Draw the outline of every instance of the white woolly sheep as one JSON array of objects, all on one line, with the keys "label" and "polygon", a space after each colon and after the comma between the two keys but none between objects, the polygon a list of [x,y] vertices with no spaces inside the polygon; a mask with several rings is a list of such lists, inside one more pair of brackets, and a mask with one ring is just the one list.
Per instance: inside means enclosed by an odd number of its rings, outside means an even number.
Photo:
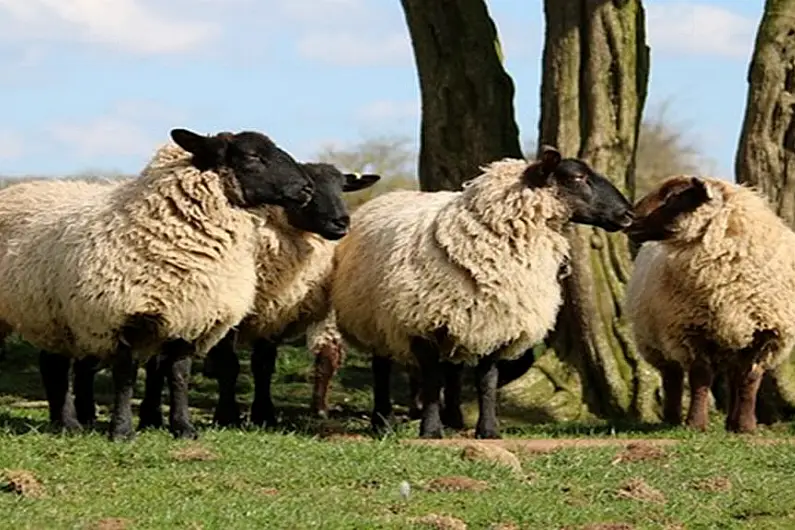
[{"label": "white woolly sheep", "polygon": [[[169,367],[172,406],[170,427],[176,436],[195,437],[187,407],[187,388],[191,354],[203,355],[246,315],[253,302],[256,284],[256,217],[244,209],[277,203],[289,209],[301,209],[312,197],[313,183],[296,161],[263,134],[253,132],[227,133],[204,137],[181,128],[170,131],[173,142],[159,149],[140,177],[114,186],[100,186],[74,181],[42,181],[19,184],[0,191],[0,274],[4,288],[0,292],[0,317],[32,344],[47,351],[73,357],[95,356],[112,362],[115,398],[110,433],[112,440],[132,437],[130,404],[139,360],[163,350]],[[82,197],[63,190],[75,186],[84,188]]]},{"label": "white woolly sheep", "polygon": [[[255,383],[255,393],[250,419],[256,426],[275,425],[276,418],[271,395],[271,384],[279,343],[297,335],[306,334],[308,349],[316,354],[313,410],[322,415],[327,412],[326,393],[331,379],[342,361],[343,345],[330,310],[329,292],[335,242],[347,233],[350,219],[341,193],[362,190],[374,184],[381,178],[377,175],[344,174],[331,164],[307,163],[301,165],[313,180],[315,192],[311,201],[299,211],[287,212],[277,207],[265,207],[256,211],[264,222],[258,227],[259,247],[257,258],[257,286],[254,304],[249,314],[238,326],[237,341],[232,332],[209,352],[204,373],[219,379],[219,399],[214,418],[215,423],[225,426],[236,425],[241,421],[234,391],[240,366],[235,351],[235,342],[251,345],[251,365]],[[147,393],[141,408],[141,427],[157,426],[162,423],[160,399],[163,376],[157,374],[157,358],[147,364]]]},{"label": "white woolly sheep", "polygon": [[537,163],[506,159],[489,164],[459,192],[390,192],[368,202],[354,212],[351,233],[338,244],[335,254],[337,265],[332,286],[332,302],[343,337],[357,347],[373,353],[374,395],[373,425],[377,428],[391,413],[389,390],[391,359],[419,366],[423,406],[420,436],[442,437],[439,406],[442,371],[458,363],[475,364],[480,412],[475,434],[481,438],[499,438],[496,416],[497,360],[514,358],[542,339],[553,326],[563,297],[557,276],[570,248],[561,230],[569,222],[592,224],[615,232],[631,223],[631,205],[608,180],[578,159],[562,159],[556,149],[546,147]]},{"label": "white woolly sheep", "polygon": [[667,180],[637,203],[635,221],[627,232],[632,241],[642,244],[627,291],[626,306],[640,353],[661,372],[664,385],[664,419],[673,424],[680,424],[684,373],[688,371],[691,394],[687,425],[703,431],[707,426],[708,400],[714,371],[727,371],[729,386],[729,411],[725,426],[729,431],[750,432],[756,429],[756,395],[764,372],[777,366],[787,358],[795,345],[795,234],[775,213],[763,197],[753,190],[716,179],[676,176]]}]

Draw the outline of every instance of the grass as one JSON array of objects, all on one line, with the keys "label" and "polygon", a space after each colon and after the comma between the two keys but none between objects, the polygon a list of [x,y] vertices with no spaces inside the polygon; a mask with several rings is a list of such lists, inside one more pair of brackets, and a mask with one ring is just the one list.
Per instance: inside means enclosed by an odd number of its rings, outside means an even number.
[{"label": "grass", "polygon": [[[4,528],[59,529],[85,528],[284,529],[322,528],[326,529],[425,528],[417,519],[430,514],[454,516],[471,528],[488,529],[500,523],[518,528],[588,528],[598,523],[613,523],[612,528],[795,528],[795,449],[788,443],[757,443],[767,438],[781,438],[792,432],[789,425],[777,426],[751,438],[723,434],[718,417],[707,434],[695,434],[683,429],[663,430],[637,425],[537,425],[508,430],[507,438],[674,438],[675,445],[645,451],[615,447],[568,449],[539,454],[515,450],[522,464],[522,473],[493,463],[463,459],[460,449],[431,447],[404,443],[416,435],[416,421],[402,425],[386,438],[376,439],[367,434],[367,416],[370,405],[369,370],[361,358],[352,357],[334,384],[332,402],[342,406],[324,423],[305,418],[310,392],[310,360],[304,350],[287,348],[280,357],[274,400],[284,413],[282,430],[275,432],[212,429],[207,427],[215,394],[214,383],[197,376],[191,398],[198,423],[204,427],[199,442],[175,441],[164,431],[141,433],[132,444],[111,444],[105,439],[103,422],[95,432],[71,436],[47,433],[46,414],[33,353],[23,344],[15,344],[0,365],[0,471],[0,486],[21,491],[0,493],[0,517]],[[105,422],[110,385],[104,373],[97,384]],[[240,400],[249,403],[252,381],[241,376]],[[459,487],[459,491],[440,490],[439,477]],[[412,486],[407,500],[398,493],[403,480]],[[360,434],[359,438],[327,435],[332,432]]]}]

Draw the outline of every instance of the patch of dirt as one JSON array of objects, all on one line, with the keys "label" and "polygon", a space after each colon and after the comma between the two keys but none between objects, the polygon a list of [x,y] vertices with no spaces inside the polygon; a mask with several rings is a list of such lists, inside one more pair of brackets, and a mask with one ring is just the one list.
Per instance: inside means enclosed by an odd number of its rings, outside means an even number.
[{"label": "patch of dirt", "polygon": [[489,526],[487,530],[520,530],[520,527],[515,524],[511,523],[496,523]]},{"label": "patch of dirt", "polygon": [[488,482],[474,479],[464,476],[449,476],[445,477],[440,477],[433,479],[426,485],[425,490],[433,492],[450,492],[473,491],[477,492],[486,490],[489,486]]},{"label": "patch of dirt", "polygon": [[[679,440],[669,439],[634,439],[578,438],[559,438],[555,439],[511,439],[489,440],[478,440],[476,444],[492,447],[496,447],[512,451],[523,451],[527,453],[547,453],[563,449],[576,448],[625,447],[630,445],[643,446],[671,446],[677,444]],[[401,439],[401,443],[451,447],[466,447],[472,444],[472,440],[465,438],[423,439]]]},{"label": "patch of dirt", "polygon": [[131,526],[132,522],[130,519],[122,518],[106,518],[98,521],[90,527],[93,530],[124,530]]},{"label": "patch of dirt", "polygon": [[439,530],[467,530],[467,526],[465,522],[459,519],[450,516],[433,514],[410,519],[414,523],[420,524]]},{"label": "patch of dirt", "polygon": [[30,498],[43,498],[46,494],[44,487],[38,479],[30,471],[17,469],[18,470],[4,470],[0,475],[3,479],[0,479],[0,490],[17,494],[18,495]]},{"label": "patch of dirt", "polygon": [[516,455],[504,448],[497,445],[481,443],[482,442],[468,442],[464,447],[461,456],[464,460],[490,462],[505,466],[520,474],[522,471],[521,463]]},{"label": "patch of dirt", "polygon": [[592,523],[580,526],[565,526],[560,530],[633,530],[636,528],[628,523]]},{"label": "patch of dirt", "polygon": [[667,456],[666,451],[661,447],[653,445],[634,442],[627,445],[624,451],[617,455],[615,459],[611,463],[615,465],[622,462],[626,462],[630,463],[637,462],[655,460],[659,460]]},{"label": "patch of dirt", "polygon": [[726,492],[730,491],[732,487],[731,481],[726,477],[712,477],[698,480],[693,483],[693,488],[700,491],[711,492],[711,493]]},{"label": "patch of dirt", "polygon": [[369,440],[366,436],[359,434],[353,434],[333,432],[322,436],[322,439],[326,441],[337,442],[349,442],[354,441],[359,442]]},{"label": "patch of dirt", "polygon": [[649,502],[662,504],[666,501],[664,494],[648,485],[642,478],[633,478],[628,481],[618,490],[617,495],[619,497],[645,502]]},{"label": "patch of dirt", "polygon": [[195,461],[210,461],[215,460],[219,457],[215,453],[199,445],[193,445],[185,447],[169,452],[172,459],[182,462]]},{"label": "patch of dirt", "polygon": [[264,496],[274,496],[279,494],[279,490],[275,488],[270,487],[260,488],[259,493]]}]

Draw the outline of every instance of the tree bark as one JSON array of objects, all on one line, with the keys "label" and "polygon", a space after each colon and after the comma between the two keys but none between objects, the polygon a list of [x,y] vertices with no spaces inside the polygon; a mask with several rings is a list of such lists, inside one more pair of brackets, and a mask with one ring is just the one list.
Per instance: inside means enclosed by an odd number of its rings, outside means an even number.
[{"label": "tree bark", "polygon": [[[644,12],[640,0],[545,0],[546,34],[543,54],[539,143],[557,146],[565,156],[579,156],[607,176],[630,197],[634,194],[634,159],[643,106],[645,102],[649,67],[649,50],[645,43]],[[554,333],[547,339],[548,350],[537,349],[538,360],[529,371],[503,387],[501,394],[519,407],[531,395],[540,419],[582,419],[595,415],[608,418],[629,417],[651,422],[660,416],[659,377],[655,370],[638,356],[622,308],[625,286],[631,270],[631,260],[626,235],[609,233],[593,227],[577,226],[570,229],[573,260],[572,274],[565,281],[565,302]],[[504,378],[510,370],[506,365],[501,374]],[[537,403],[545,392],[544,402]]]},{"label": "tree bark", "polygon": [[[767,0],[756,38],[755,47],[748,75],[748,92],[743,126],[735,161],[736,181],[757,187],[767,195],[776,211],[791,227],[795,228],[795,14],[795,0]],[[766,375],[759,398],[757,410],[760,420],[767,423],[790,416],[795,412],[795,364],[792,359],[779,369]]]},{"label": "tree bark", "polygon": [[411,37],[420,84],[422,107],[419,176],[421,189],[428,191],[460,189],[463,182],[478,175],[480,165],[506,157],[522,157],[513,107],[514,85],[503,67],[496,29],[483,0],[401,0]]}]

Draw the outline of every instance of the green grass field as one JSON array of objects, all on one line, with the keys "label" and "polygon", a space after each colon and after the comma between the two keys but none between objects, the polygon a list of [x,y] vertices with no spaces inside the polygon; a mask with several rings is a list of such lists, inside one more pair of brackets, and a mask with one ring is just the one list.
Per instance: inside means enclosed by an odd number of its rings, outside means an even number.
[{"label": "green grass field", "polygon": [[[589,447],[540,452],[512,448],[522,470],[484,460],[463,458],[461,447],[432,447],[409,442],[416,437],[417,422],[405,423],[384,439],[372,438],[367,430],[370,403],[369,366],[353,356],[334,382],[332,402],[339,406],[329,421],[321,422],[305,417],[310,395],[310,358],[302,349],[282,349],[274,400],[284,414],[281,432],[218,430],[207,427],[215,397],[215,384],[197,375],[192,396],[196,421],[203,429],[197,442],[174,441],[166,431],[141,433],[132,444],[110,444],[105,436],[110,385],[107,374],[99,374],[98,389],[102,420],[96,432],[70,436],[49,433],[34,353],[17,344],[0,364],[0,489],[0,524],[1,528],[62,529],[85,528],[110,529],[167,528],[202,529],[271,528],[275,529],[466,528],[610,529],[655,528],[795,528],[795,447],[788,443],[792,427],[782,424],[751,437],[724,435],[718,416],[708,434],[695,434],[682,429],[652,432],[638,426],[576,425],[539,425],[506,431],[507,442],[522,438],[600,440],[641,442],[651,436],[673,440],[666,446]],[[240,381],[240,401],[249,403],[252,383],[245,374]],[[408,499],[399,493],[403,481],[411,485]]]}]

